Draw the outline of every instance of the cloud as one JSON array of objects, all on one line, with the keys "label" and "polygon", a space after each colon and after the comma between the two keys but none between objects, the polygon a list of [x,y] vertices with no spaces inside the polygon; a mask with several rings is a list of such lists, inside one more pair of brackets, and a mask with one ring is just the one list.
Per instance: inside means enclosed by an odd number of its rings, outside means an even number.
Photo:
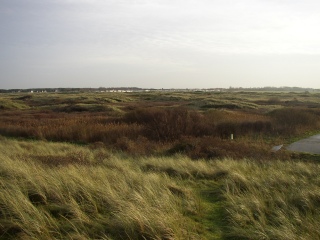
[{"label": "cloud", "polygon": [[164,1],[155,0],[141,1],[116,0],[46,1],[33,1],[29,0],[19,6],[7,4],[6,11],[15,11],[15,19],[7,20],[6,30],[9,36],[5,38],[9,42],[14,42],[39,45],[39,44],[84,45],[98,46],[105,49],[124,49],[132,51],[143,51],[143,49],[158,48],[162,51],[166,48],[169,52],[175,47],[214,53],[247,53],[251,54],[278,53],[297,53],[320,54],[320,48],[315,48],[320,39],[318,27],[320,23],[320,17],[313,12],[312,4],[298,4],[295,0],[291,3],[284,1],[254,1],[250,0],[238,1],[208,1],[204,0],[194,1],[182,1],[178,0]]},{"label": "cloud", "polygon": [[[320,56],[320,29],[320,17],[317,11],[320,6],[320,2],[309,0],[302,1],[294,0],[183,0],[41,0],[3,0],[0,6],[0,66],[2,73],[0,78],[13,76],[12,71],[20,71],[34,77],[60,73],[72,78],[72,71],[81,72],[73,75],[78,79],[91,74],[99,79],[106,75],[121,79],[125,79],[136,75],[143,79],[148,77],[158,79],[162,76],[170,78],[169,83],[176,77],[192,80],[202,75],[203,81],[214,78],[236,79],[240,75],[250,79],[258,77],[258,73],[250,74],[250,65],[254,65],[257,59],[264,59],[266,70],[268,66],[281,76],[280,71],[270,60],[281,56],[285,59],[297,58],[301,55]],[[291,66],[297,67],[298,61],[291,62]],[[308,63],[319,62],[310,57]],[[261,73],[266,74],[262,67],[257,67]],[[122,72],[121,68],[127,69],[127,75]],[[318,76],[313,67],[311,72]],[[291,76],[288,69],[287,74]]]}]

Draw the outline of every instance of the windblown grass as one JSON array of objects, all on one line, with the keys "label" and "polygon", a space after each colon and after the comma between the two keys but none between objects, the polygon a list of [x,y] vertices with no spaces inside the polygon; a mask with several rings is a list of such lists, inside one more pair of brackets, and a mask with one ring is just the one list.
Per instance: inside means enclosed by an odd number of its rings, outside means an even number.
[{"label": "windblown grass", "polygon": [[246,161],[244,162],[229,162],[226,170],[232,172],[225,185],[225,194],[227,205],[227,213],[229,224],[226,236],[229,239],[277,239],[281,240],[298,239],[320,239],[320,232],[319,228],[320,222],[320,168],[319,163],[285,162],[275,161],[259,165]]},{"label": "windblown grass", "polygon": [[133,158],[123,154],[110,152],[98,144],[86,147],[63,143],[53,143],[38,141],[23,141],[11,140],[1,137],[0,142],[0,239],[281,239],[319,239],[320,193],[320,165],[314,162],[238,160],[226,159],[211,161],[200,160],[194,161],[184,155],[177,155],[173,157],[141,157]]},{"label": "windblown grass", "polygon": [[0,203],[0,232],[4,239],[112,239],[198,239],[198,234],[194,223],[183,214],[182,207],[186,207],[191,211],[196,212],[192,191],[173,183],[168,175],[150,172],[146,173],[137,165],[133,159],[127,160],[111,154],[102,149],[97,150],[65,144],[38,142],[20,142],[11,140],[1,139],[0,146],[0,176],[1,180]]}]

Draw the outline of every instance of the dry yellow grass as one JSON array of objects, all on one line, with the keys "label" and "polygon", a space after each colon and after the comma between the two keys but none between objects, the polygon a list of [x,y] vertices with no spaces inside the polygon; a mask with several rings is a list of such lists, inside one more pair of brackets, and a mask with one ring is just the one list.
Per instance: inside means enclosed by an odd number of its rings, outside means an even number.
[{"label": "dry yellow grass", "polygon": [[[1,204],[0,209],[0,234],[6,238],[25,239],[29,238],[44,239],[134,239],[171,239],[175,236],[182,239],[188,235],[197,235],[195,229],[188,222],[188,218],[184,217],[180,211],[182,200],[192,208],[192,197],[187,195],[181,196],[172,191],[173,185],[169,177],[165,174],[145,173],[132,161],[122,159],[103,150],[91,150],[87,148],[67,144],[36,142],[20,142],[1,138],[0,147],[1,152],[0,161],[0,173],[1,183],[0,200]],[[177,186],[177,191],[183,191]],[[58,161],[54,165],[52,161]]]},{"label": "dry yellow grass", "polygon": [[199,160],[193,161],[182,155],[171,157],[129,157],[125,155],[112,153],[103,148],[80,146],[63,143],[54,143],[39,141],[22,141],[0,138],[0,239],[281,239],[320,239],[320,165],[316,163],[308,163],[289,161],[257,161],[227,159],[212,161]]},{"label": "dry yellow grass", "polygon": [[226,235],[230,238],[237,239],[281,239],[285,240],[294,239],[320,239],[320,165],[316,163],[288,162],[274,161],[259,165],[259,164],[246,161],[244,162],[229,162],[226,170],[232,172],[227,181],[225,187],[225,194],[227,205],[227,210],[230,223],[229,230]]}]

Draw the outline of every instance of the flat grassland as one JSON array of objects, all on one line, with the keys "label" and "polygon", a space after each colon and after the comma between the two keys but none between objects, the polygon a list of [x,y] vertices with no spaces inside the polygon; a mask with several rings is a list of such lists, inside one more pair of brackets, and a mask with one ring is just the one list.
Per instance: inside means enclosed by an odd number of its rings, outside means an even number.
[{"label": "flat grassland", "polygon": [[[320,239],[320,168],[318,156],[288,152],[284,148],[274,153],[271,146],[290,143],[296,139],[319,132],[320,94],[305,92],[159,92],[150,92],[110,93],[63,93],[5,94],[0,95],[0,211],[0,239]],[[230,139],[232,133],[235,139]]]}]

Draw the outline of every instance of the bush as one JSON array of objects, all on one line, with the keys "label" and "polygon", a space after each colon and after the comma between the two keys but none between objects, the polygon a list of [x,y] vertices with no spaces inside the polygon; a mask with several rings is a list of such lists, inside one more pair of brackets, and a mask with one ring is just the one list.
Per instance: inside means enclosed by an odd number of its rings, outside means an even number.
[{"label": "bush", "polygon": [[127,113],[124,117],[125,122],[133,123],[142,124],[146,126],[146,130],[145,135],[149,138],[154,140],[163,141],[169,141],[176,140],[184,136],[189,135],[196,136],[209,134],[213,132],[213,124],[210,125],[206,120],[200,113],[188,110],[184,108],[172,108],[168,109],[152,108],[147,109],[140,109]]},{"label": "bush", "polygon": [[240,135],[244,136],[253,133],[260,133],[258,134],[266,133],[270,133],[272,130],[272,126],[271,122],[267,121],[245,121],[241,122],[223,122],[217,125],[215,131],[217,136],[221,137],[222,138],[229,138],[231,134]]},{"label": "bush", "polygon": [[278,128],[287,130],[285,129],[295,130],[295,128],[305,126],[316,126],[318,123],[318,117],[313,113],[305,109],[285,108],[281,108],[283,109],[279,109],[275,110],[270,114]]},{"label": "bush", "polygon": [[[247,158],[254,159],[258,161],[272,159],[273,154],[270,150],[270,146],[263,142],[248,142],[240,141],[224,140],[220,138],[207,136],[199,138],[189,137],[183,138],[179,141],[172,145],[172,147],[166,152],[168,155],[175,154],[184,154],[188,156],[192,159],[218,159],[228,157],[236,159]],[[288,159],[286,153],[277,154],[277,158],[282,159]]]}]

